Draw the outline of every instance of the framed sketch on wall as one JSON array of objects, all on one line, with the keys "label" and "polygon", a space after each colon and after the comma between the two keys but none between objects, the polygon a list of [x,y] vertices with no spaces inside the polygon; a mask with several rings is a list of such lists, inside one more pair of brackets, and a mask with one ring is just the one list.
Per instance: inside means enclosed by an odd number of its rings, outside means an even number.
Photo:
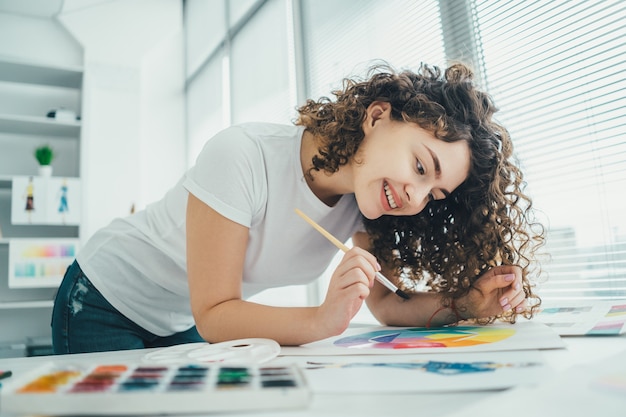
[{"label": "framed sketch on wall", "polygon": [[8,284],[9,288],[30,288],[55,287],[59,285],[67,268],[73,261],[78,249],[79,239],[68,238],[24,239],[11,239],[9,243],[9,263]]},{"label": "framed sketch on wall", "polygon": [[12,197],[11,224],[79,225],[81,218],[81,184],[79,178],[59,177],[17,176],[12,178]]}]

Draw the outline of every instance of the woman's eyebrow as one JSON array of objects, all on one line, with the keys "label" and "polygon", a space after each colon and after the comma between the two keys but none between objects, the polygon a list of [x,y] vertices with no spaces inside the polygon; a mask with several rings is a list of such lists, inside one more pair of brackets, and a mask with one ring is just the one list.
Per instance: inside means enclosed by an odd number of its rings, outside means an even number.
[{"label": "woman's eyebrow", "polygon": [[[438,179],[441,177],[441,169],[440,162],[437,155],[427,146],[423,145],[427,150],[431,156],[431,157],[433,161],[435,172],[435,178]],[[447,197],[450,195],[450,192],[447,190],[443,188],[439,190]]]},{"label": "woman's eyebrow", "polygon": [[441,177],[441,169],[439,160],[437,156],[428,146],[424,145],[423,145],[427,150],[430,154],[433,161],[434,166],[435,170],[435,176],[437,179]]}]

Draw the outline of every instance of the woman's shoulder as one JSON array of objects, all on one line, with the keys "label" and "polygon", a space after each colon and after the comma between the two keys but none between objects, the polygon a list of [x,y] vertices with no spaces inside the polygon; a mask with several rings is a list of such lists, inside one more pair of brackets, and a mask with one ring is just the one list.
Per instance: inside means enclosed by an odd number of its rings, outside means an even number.
[{"label": "woman's shoulder", "polygon": [[206,146],[213,148],[218,147],[240,147],[251,146],[255,147],[261,144],[277,139],[292,139],[301,135],[301,127],[296,126],[271,123],[252,122],[233,125],[228,127],[219,132],[206,142]]},{"label": "woman's shoulder", "polygon": [[300,132],[301,128],[297,126],[293,125],[273,123],[255,122],[248,122],[232,126],[231,129],[238,130],[243,134],[249,137],[257,139],[276,137],[280,138],[285,137],[292,137],[296,135]]},{"label": "woman's shoulder", "polygon": [[208,167],[219,172],[229,172],[237,167],[257,174],[264,171],[268,158],[275,154],[287,155],[286,150],[292,149],[298,145],[296,138],[301,137],[303,127],[298,126],[256,122],[231,125],[219,132],[208,140],[196,159],[195,169],[202,167]]}]

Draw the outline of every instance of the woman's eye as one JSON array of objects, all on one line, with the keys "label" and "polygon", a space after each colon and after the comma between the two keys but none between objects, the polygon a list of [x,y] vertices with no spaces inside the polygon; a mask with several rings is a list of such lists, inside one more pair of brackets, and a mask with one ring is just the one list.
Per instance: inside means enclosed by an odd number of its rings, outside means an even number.
[{"label": "woman's eye", "polygon": [[420,160],[418,158],[417,163],[417,170],[420,175],[424,175],[425,174],[425,170]]}]

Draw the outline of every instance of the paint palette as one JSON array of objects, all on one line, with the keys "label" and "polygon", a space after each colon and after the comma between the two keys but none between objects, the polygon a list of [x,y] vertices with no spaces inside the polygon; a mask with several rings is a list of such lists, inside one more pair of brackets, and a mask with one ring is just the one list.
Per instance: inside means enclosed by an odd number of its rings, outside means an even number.
[{"label": "paint palette", "polygon": [[2,388],[2,412],[10,414],[85,415],[171,414],[304,408],[310,403],[311,392],[302,373],[296,365],[280,366],[213,364],[206,365],[194,363],[163,366],[139,364],[102,364],[91,366],[72,366],[50,363],[23,377],[18,377]]}]

